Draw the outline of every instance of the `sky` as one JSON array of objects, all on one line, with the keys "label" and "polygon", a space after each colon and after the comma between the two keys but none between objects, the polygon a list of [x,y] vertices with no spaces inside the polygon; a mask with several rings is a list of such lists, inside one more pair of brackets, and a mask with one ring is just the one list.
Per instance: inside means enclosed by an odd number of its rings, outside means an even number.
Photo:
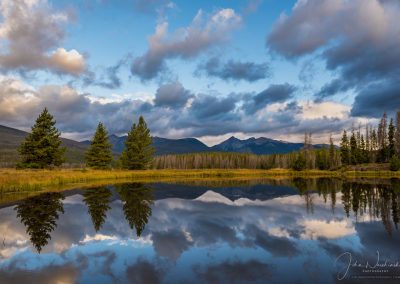
[{"label": "sky", "polygon": [[54,116],[62,136],[79,140],[90,138],[100,120],[105,124],[110,134],[123,135],[142,114],[154,136],[173,138],[195,137],[211,146],[231,136],[241,138],[266,137],[288,141],[302,141],[305,132],[312,132],[314,142],[327,142],[331,134],[338,143],[341,130],[368,124],[376,124],[378,118],[386,111],[391,118],[400,105],[400,2],[395,0],[212,0],[194,1],[172,0],[0,0],[0,124],[28,131],[45,106]]}]

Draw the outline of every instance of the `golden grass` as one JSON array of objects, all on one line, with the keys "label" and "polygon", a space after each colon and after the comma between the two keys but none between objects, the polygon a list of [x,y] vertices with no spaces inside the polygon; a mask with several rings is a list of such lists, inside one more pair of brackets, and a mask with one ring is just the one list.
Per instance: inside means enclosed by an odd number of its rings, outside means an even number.
[{"label": "golden grass", "polygon": [[143,171],[109,170],[62,169],[52,170],[28,170],[0,169],[0,192],[36,191],[49,190],[58,190],[65,189],[87,185],[97,185],[124,182],[148,182],[177,181],[190,179],[194,180],[199,179],[215,179],[238,178],[254,179],[261,178],[279,178],[302,177],[308,178],[319,177],[331,177],[354,178],[360,177],[373,178],[385,178],[400,177],[400,172],[380,171],[324,171],[318,170],[296,171],[284,169],[261,170],[241,169],[236,170],[222,169],[186,170],[147,170]]}]

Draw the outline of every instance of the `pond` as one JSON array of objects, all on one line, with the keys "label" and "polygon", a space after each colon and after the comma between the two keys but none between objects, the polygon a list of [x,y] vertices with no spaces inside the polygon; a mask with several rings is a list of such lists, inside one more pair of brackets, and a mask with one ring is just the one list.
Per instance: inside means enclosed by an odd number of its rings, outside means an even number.
[{"label": "pond", "polygon": [[354,282],[358,283],[397,282],[400,275],[400,234],[398,228],[400,213],[400,182],[396,180],[293,179],[289,180],[221,181],[193,182],[175,184],[167,183],[140,184],[134,183],[39,194],[17,201],[3,202],[0,206],[0,283],[339,283]]}]

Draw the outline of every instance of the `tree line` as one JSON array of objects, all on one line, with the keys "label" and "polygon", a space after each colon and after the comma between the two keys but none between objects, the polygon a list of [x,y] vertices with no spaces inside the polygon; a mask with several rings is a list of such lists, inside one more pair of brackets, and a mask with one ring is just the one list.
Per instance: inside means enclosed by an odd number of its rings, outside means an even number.
[{"label": "tree line", "polygon": [[356,165],[366,163],[386,163],[390,162],[390,168],[393,170],[400,170],[400,110],[396,114],[396,122],[392,117],[389,122],[386,113],[384,113],[378,125],[377,129],[367,124],[363,132],[359,126],[358,130],[352,130],[350,134],[344,129],[340,145],[341,164],[345,165]]},{"label": "tree line", "polygon": [[317,169],[326,170],[339,168],[341,165],[340,153],[334,144],[332,138],[330,138],[330,144],[316,150],[312,145],[312,140],[311,133],[306,133],[304,146],[302,150],[285,154],[280,154],[260,155],[243,153],[210,152],[156,156],[153,163],[153,168],[158,169],[206,169],[210,168],[233,169],[266,169],[279,168],[300,170],[311,169]]},{"label": "tree line", "polygon": [[[134,123],[128,133],[124,150],[114,166],[120,168],[133,170],[154,169],[206,169],[210,168],[233,169],[264,169],[281,168],[299,170],[311,169],[330,170],[338,169],[344,166],[357,165],[367,163],[390,163],[390,170],[400,170],[400,112],[396,113],[396,121],[390,119],[389,124],[386,112],[382,117],[377,129],[367,124],[362,131],[361,126],[348,132],[344,129],[339,149],[334,143],[331,136],[328,144],[316,149],[313,145],[311,133],[305,133],[303,148],[299,151],[285,154],[259,155],[244,153],[211,152],[167,155],[154,157],[155,150],[152,145],[152,140],[149,129],[143,117],[140,116],[138,123]],[[51,114],[45,108],[34,124],[31,132],[21,144],[19,151],[22,158],[16,167],[23,168],[46,168],[61,165],[65,159],[65,148],[61,146],[60,133],[55,126],[56,122]],[[85,161],[87,166],[96,169],[106,169],[111,168],[113,160],[112,146],[109,140],[108,134],[104,124],[100,122],[92,139],[89,147],[85,154]]]},{"label": "tree line", "polygon": [[[61,166],[65,159],[65,154],[66,148],[61,146],[60,132],[55,126],[56,122],[46,107],[37,119],[26,139],[22,142],[18,150],[22,160],[17,165],[18,168],[48,168]],[[138,170],[147,169],[151,167],[155,150],[152,146],[152,139],[148,128],[144,118],[140,116],[138,123],[134,123],[129,131],[124,150],[117,163],[118,167],[133,170]],[[112,148],[107,131],[103,123],[99,122],[96,131],[89,147],[85,154],[85,161],[87,166],[96,169],[106,169],[111,168],[111,164],[113,160]]]}]

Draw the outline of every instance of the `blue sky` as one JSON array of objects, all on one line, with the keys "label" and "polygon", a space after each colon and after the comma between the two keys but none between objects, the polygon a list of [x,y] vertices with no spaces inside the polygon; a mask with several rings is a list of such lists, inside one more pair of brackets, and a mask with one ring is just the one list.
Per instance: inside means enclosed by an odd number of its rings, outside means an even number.
[{"label": "blue sky", "polygon": [[45,105],[53,113],[64,136],[79,139],[90,137],[99,121],[103,121],[110,133],[123,134],[140,115],[144,116],[154,135],[171,138],[196,137],[210,145],[233,135],[243,138],[263,136],[290,141],[301,141],[304,132],[312,132],[316,141],[326,142],[331,134],[337,139],[344,128],[348,129],[357,124],[373,123],[386,111],[391,117],[400,104],[398,79],[400,62],[400,53],[395,47],[400,44],[399,3],[393,0],[354,0],[286,0],[282,1],[264,0],[235,1],[123,0],[116,1],[100,0],[51,1],[47,0],[1,0],[0,55],[0,123],[27,130]]}]

